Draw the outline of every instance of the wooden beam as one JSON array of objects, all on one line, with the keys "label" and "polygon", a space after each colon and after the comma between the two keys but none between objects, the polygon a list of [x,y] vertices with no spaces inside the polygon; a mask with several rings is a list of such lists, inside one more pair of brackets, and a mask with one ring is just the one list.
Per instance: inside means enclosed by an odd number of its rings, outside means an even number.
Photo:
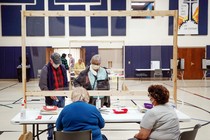
[{"label": "wooden beam", "polygon": [[178,10],[174,11],[174,19],[173,17],[174,21],[173,40],[173,84],[174,94],[173,96],[175,105],[177,106],[177,50],[178,52],[177,47],[178,49],[177,45],[178,47],[177,43],[178,27],[178,11],[176,11]]},{"label": "wooden beam", "polygon": [[[137,96],[144,95],[144,96],[148,94],[146,90],[134,90],[126,91],[110,90],[88,90],[89,95],[92,96],[99,96],[97,95],[104,96]],[[68,91],[70,90],[65,90],[61,91],[32,91],[34,92],[30,91],[26,92],[26,95],[31,97],[38,96],[64,96],[71,97],[72,91],[73,90]],[[172,93],[172,91],[169,92]]]},{"label": "wooden beam", "polygon": [[152,11],[139,10],[137,11],[24,11],[24,15],[27,16],[51,16],[62,17],[69,16],[74,17],[83,16],[81,17],[88,16],[122,16],[174,16],[174,10],[170,10]]},{"label": "wooden beam", "polygon": [[[25,101],[27,100],[26,93],[26,44],[25,46],[26,40],[26,17],[24,16],[24,12],[21,12],[21,36],[22,50],[21,48],[22,54],[22,60],[21,58],[22,62],[22,80],[23,100]],[[27,132],[27,126],[25,125],[23,125],[23,134],[26,134]],[[27,108],[27,104],[24,104],[24,108]]]}]

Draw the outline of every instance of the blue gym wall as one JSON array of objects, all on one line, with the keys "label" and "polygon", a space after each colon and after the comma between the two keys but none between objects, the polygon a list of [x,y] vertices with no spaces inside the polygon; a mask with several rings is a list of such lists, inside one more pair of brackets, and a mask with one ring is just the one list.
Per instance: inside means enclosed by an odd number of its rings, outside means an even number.
[{"label": "blue gym wall", "polygon": [[[52,11],[54,10],[59,11],[64,11],[64,5],[55,5],[53,0],[48,0],[48,9],[44,9],[44,4],[45,0],[37,0],[36,5],[32,5],[35,0],[0,0],[0,4],[7,3],[11,3],[7,5],[1,5],[1,21],[2,37],[14,37],[21,36],[21,17],[22,3],[26,4],[26,10],[45,10]],[[141,46],[143,45],[135,46],[125,46],[125,71],[126,77],[135,77],[135,68],[150,68],[150,60],[159,60],[161,63],[161,68],[170,68],[170,60],[172,57],[172,46]],[[31,36],[35,37],[46,36],[45,30],[49,30],[49,36],[54,37],[61,36],[65,36],[65,21],[64,17],[27,17],[26,22],[26,32],[27,36]],[[0,79],[17,78],[17,72],[16,68],[19,64],[18,57],[21,56],[21,46],[0,46]],[[37,69],[40,69],[45,63],[45,48],[49,46],[44,47],[40,46],[34,47],[27,47],[27,55],[28,55],[31,67],[31,74],[30,72],[32,78],[36,77],[37,73]],[[85,23],[86,17],[69,17],[69,36],[76,37],[82,37],[86,36],[86,28],[88,28]],[[108,17],[90,17],[91,27],[91,36],[108,36]],[[111,17],[111,37],[126,37],[126,31],[128,28],[126,24],[126,17]],[[207,29],[208,18],[208,0],[199,0],[200,12],[202,16],[199,16],[199,35],[207,35],[208,27]],[[126,0],[111,0],[111,6],[110,10],[126,10]],[[101,1],[101,5],[94,5],[90,7],[90,11],[99,10],[108,10],[107,4],[107,0],[86,0],[85,3],[92,2],[99,2]],[[69,5],[68,10],[86,10],[84,5]],[[60,3],[73,3],[77,2],[81,3],[85,1],[83,0],[55,0],[55,2]],[[177,9],[178,5],[178,0],[169,0],[170,10]],[[173,34],[173,22],[170,17],[169,22],[169,35]],[[45,18],[49,18],[49,29],[45,29]],[[207,49],[207,57],[210,57],[210,49]],[[92,51],[90,47],[90,53],[88,53],[87,60],[89,60],[90,55]],[[155,53],[157,48],[160,54],[156,55]],[[94,51],[98,49],[94,48],[97,46],[92,46],[94,49]],[[15,3],[17,5],[9,5]],[[129,60],[131,63],[127,64]]]}]

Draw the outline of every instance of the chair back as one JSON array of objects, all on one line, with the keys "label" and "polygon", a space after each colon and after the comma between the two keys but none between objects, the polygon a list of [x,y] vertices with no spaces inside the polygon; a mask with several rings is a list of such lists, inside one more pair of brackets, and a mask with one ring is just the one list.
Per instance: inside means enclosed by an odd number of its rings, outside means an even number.
[{"label": "chair back", "polygon": [[155,69],[154,73],[154,77],[162,77],[163,76],[162,71],[162,69]]},{"label": "chair back", "polygon": [[195,140],[196,135],[199,128],[201,128],[201,125],[200,124],[196,124],[193,130],[189,131],[185,131],[180,134],[179,139],[180,140]]},{"label": "chair back", "polygon": [[71,131],[67,132],[61,131],[54,131],[54,140],[91,140],[92,138],[92,134],[91,130],[84,130],[80,131]]}]

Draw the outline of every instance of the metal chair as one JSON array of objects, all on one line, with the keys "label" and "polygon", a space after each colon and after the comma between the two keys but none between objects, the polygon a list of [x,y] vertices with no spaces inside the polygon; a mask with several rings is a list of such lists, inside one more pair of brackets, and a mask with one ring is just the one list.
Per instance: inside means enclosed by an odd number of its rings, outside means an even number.
[{"label": "metal chair", "polygon": [[83,130],[81,131],[71,131],[67,132],[61,131],[54,131],[54,140],[92,140],[92,134],[91,130]]},{"label": "metal chair", "polygon": [[154,77],[163,77],[162,70],[163,69],[155,69],[154,73]]},{"label": "metal chair", "polygon": [[195,140],[196,135],[199,128],[201,128],[201,125],[200,124],[196,124],[193,130],[189,131],[185,131],[180,134],[179,139],[180,140]]}]

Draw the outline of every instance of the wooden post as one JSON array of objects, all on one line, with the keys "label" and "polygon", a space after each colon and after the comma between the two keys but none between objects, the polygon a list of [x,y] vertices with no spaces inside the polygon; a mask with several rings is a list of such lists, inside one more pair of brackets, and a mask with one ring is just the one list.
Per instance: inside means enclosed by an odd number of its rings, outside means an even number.
[{"label": "wooden post", "polygon": [[174,92],[173,96],[175,105],[177,106],[177,47],[178,49],[177,45],[177,41],[178,27],[178,11],[176,11],[178,10],[174,11],[174,17],[173,22],[174,20],[173,36],[173,88]]},{"label": "wooden post", "polygon": [[[26,101],[27,101],[26,94],[26,43],[25,45],[26,41],[26,17],[24,13],[26,11],[22,11],[21,14],[21,33],[22,49],[22,82],[23,96],[23,100]],[[23,134],[26,134],[27,132],[27,126],[25,125],[23,125]],[[24,107],[27,108],[27,105],[26,102]]]}]

